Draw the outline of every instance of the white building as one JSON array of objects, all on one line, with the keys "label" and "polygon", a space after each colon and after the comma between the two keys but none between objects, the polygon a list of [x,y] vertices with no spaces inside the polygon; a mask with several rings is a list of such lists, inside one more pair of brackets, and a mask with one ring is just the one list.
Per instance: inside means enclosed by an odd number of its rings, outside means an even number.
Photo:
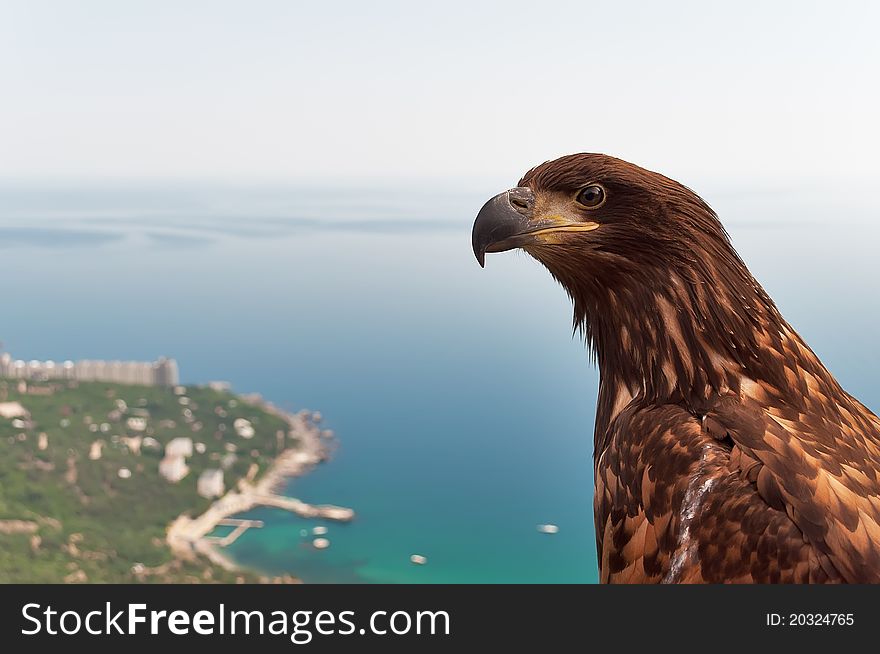
[{"label": "white building", "polygon": [[0,418],[9,419],[27,417],[29,412],[18,402],[2,402],[0,405]]},{"label": "white building", "polygon": [[130,430],[135,431],[145,431],[147,426],[147,419],[140,417],[129,417],[126,421],[126,425]]},{"label": "white building", "polygon": [[233,424],[235,430],[238,435],[243,438],[248,439],[252,438],[255,434],[254,428],[249,420],[242,418],[237,418]]},{"label": "white building", "polygon": [[69,361],[59,364],[52,361],[29,361],[15,360],[6,352],[0,355],[0,378],[21,379],[39,381],[45,381],[58,379],[88,382],[92,381],[136,385],[159,386],[175,386],[180,382],[177,361],[163,357],[153,362],[115,361],[100,361],[84,360],[75,362]]},{"label": "white building", "polygon": [[178,482],[188,474],[189,470],[184,458],[180,456],[171,457],[167,456],[160,461],[159,468],[159,474],[172,484]]},{"label": "white building", "polygon": [[191,438],[185,437],[178,437],[171,440],[165,447],[165,457],[191,457],[193,453],[193,442]]},{"label": "white building", "polygon": [[179,383],[179,374],[177,362],[173,359],[169,359],[162,357],[153,365],[154,371],[154,384],[161,386],[177,386]]},{"label": "white building", "polygon": [[222,469],[207,469],[201,473],[198,479],[197,486],[197,491],[200,496],[210,499],[221,496],[224,492],[224,474]]}]

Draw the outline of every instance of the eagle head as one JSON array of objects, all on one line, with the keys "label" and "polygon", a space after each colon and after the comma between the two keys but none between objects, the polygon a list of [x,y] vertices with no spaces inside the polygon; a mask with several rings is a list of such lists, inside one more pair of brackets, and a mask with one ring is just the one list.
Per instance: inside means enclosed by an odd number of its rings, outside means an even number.
[{"label": "eagle head", "polygon": [[520,247],[543,263],[566,285],[574,271],[580,276],[587,272],[597,277],[653,274],[659,269],[688,268],[696,257],[715,254],[714,250],[731,250],[726,233],[711,208],[691,190],[671,179],[616,158],[600,154],[583,153],[565,156],[540,165],[527,172],[517,186],[490,199],[480,211],[473,228],[473,248],[480,265],[484,265],[486,252],[498,252]]},{"label": "eagle head", "polygon": [[786,326],[772,302],[738,256],[715,212],[693,191],[672,179],[608,155],[583,153],[566,156],[534,167],[513,188],[491,198],[481,209],[473,226],[472,245],[479,263],[484,266],[486,253],[521,248],[546,266],[573,299],[575,326],[584,332],[604,372],[638,387],[653,387],[657,393],[691,396],[727,386],[729,379],[750,368],[757,374],[779,374],[778,365],[770,371],[758,371],[761,333],[780,333]]}]

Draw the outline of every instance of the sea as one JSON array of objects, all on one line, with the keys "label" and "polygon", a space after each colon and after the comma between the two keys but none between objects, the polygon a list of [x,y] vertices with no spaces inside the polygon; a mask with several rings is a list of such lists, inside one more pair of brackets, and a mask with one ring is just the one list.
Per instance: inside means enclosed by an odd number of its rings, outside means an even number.
[{"label": "sea", "polygon": [[[572,333],[570,301],[539,264],[520,252],[489,255],[485,271],[478,266],[470,247],[470,225],[483,202],[504,187],[452,184],[447,181],[347,186],[320,184],[239,186],[219,184],[0,184],[0,256],[4,273],[0,294],[0,342],[14,357],[24,359],[153,359],[163,354],[178,359],[183,383],[230,382],[237,392],[257,392],[283,408],[319,410],[337,438],[333,457],[306,476],[289,482],[284,492],[310,502],[351,506],[358,514],[352,524],[320,523],[268,508],[249,512],[266,526],[248,531],[226,551],[242,566],[270,573],[292,573],[308,583],[594,583],[598,576],[592,520],[592,435],[598,377],[580,338]],[[722,217],[738,250],[788,318],[848,389],[870,407],[880,409],[877,348],[880,202],[868,192],[846,194],[827,184],[749,185],[721,182],[700,189]],[[326,525],[329,549],[311,548],[311,529]],[[540,524],[558,525],[558,534],[540,533]],[[411,564],[412,554],[425,556],[426,565]]]}]

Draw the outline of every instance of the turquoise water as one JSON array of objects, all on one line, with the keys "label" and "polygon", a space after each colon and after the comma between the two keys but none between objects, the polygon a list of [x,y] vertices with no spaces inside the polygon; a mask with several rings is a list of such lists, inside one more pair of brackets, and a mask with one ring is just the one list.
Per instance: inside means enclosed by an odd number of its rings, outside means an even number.
[{"label": "turquoise water", "polygon": [[[272,572],[288,571],[310,582],[591,582],[597,578],[591,511],[591,440],[597,377],[577,339],[571,338],[569,301],[542,268],[522,254],[494,255],[482,271],[470,253],[469,230],[474,213],[496,187],[476,191],[311,189],[29,189],[0,187],[0,252],[10,283],[3,284],[0,340],[18,358],[153,358],[161,354],[177,357],[185,383],[228,379],[239,392],[256,391],[285,408],[319,409],[340,440],[334,460],[289,485],[288,492],[307,501],[353,506],[358,518],[350,525],[328,524],[329,550],[314,551],[299,533],[318,524],[267,508],[247,514],[266,521],[265,528],[248,530],[228,551],[244,565]],[[848,388],[871,407],[880,408],[880,393],[875,386],[877,304],[876,211],[872,200],[815,207],[806,194],[781,189],[746,198],[722,188],[707,196],[725,218],[738,249],[790,319]],[[557,536],[537,533],[536,524],[550,522],[560,526]],[[427,566],[413,566],[408,559],[413,552],[429,557]]]}]

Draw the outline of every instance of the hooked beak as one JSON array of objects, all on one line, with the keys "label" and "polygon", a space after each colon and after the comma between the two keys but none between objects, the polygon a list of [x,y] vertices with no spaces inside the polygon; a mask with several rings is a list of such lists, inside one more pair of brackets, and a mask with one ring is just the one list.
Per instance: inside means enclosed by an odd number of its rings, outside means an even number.
[{"label": "hooked beak", "polygon": [[535,195],[529,187],[517,187],[501,193],[490,199],[482,208],[478,214],[473,227],[472,236],[472,244],[475,255],[481,267],[485,266],[485,254],[489,252],[501,252],[515,248],[544,242],[541,237],[546,234],[563,231],[591,231],[599,227],[598,223],[590,222],[575,222],[565,219],[559,215],[535,217]]}]

